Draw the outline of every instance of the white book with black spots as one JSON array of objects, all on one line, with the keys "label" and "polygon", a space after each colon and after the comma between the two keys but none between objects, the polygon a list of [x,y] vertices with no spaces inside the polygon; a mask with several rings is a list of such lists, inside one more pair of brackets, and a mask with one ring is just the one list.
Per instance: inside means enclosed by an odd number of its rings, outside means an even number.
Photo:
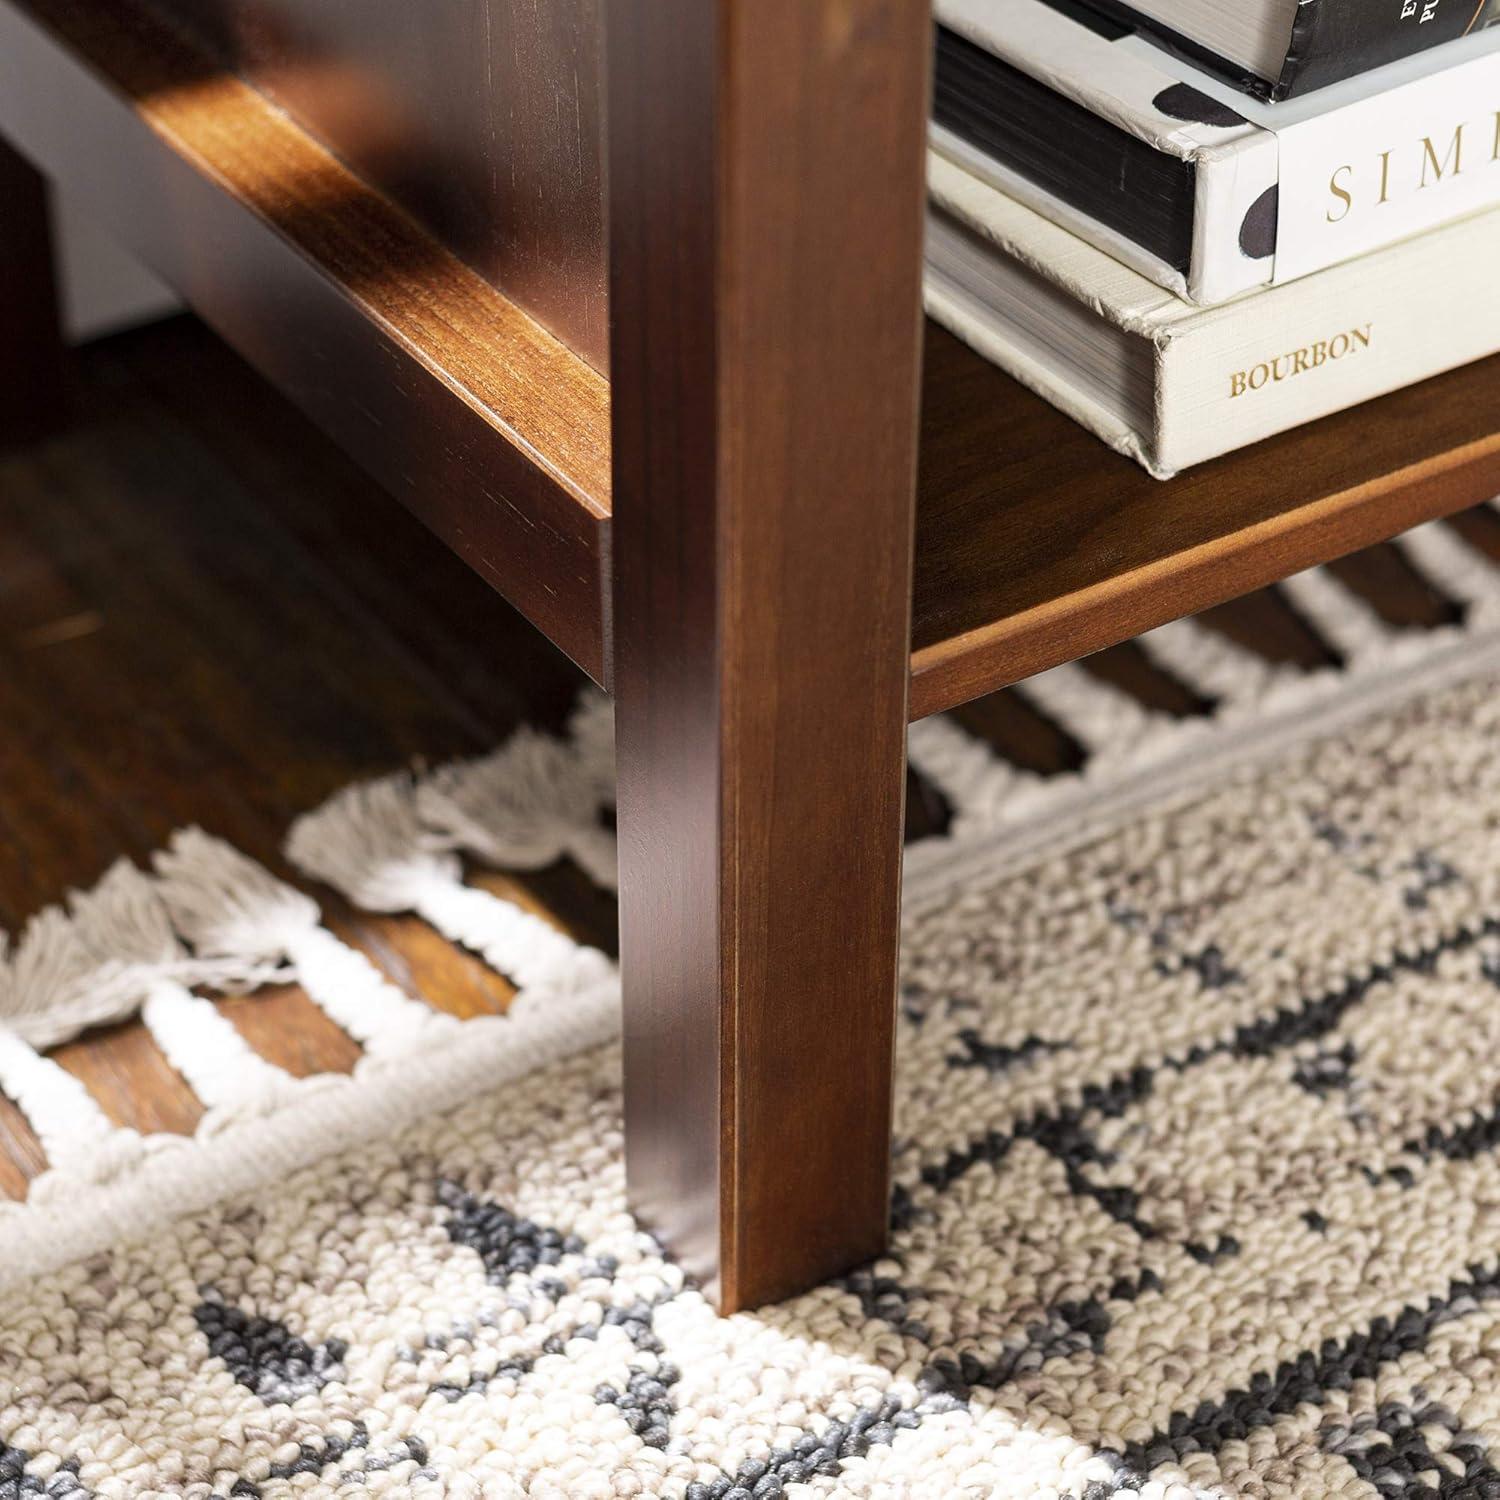
[{"label": "white book with black spots", "polygon": [[1477,215],[1349,262],[1209,309],[1190,305],[1081,238],[938,156],[929,160],[931,196],[924,295],[929,314],[980,353],[1159,478],[1500,350],[1500,209]]},{"label": "white book with black spots", "polygon": [[1282,284],[1500,203],[1500,26],[1276,105],[1249,97],[1191,64],[1157,40],[1070,0],[938,0],[932,146],[937,153],[1059,223],[1185,300],[1209,306],[1262,286]]}]

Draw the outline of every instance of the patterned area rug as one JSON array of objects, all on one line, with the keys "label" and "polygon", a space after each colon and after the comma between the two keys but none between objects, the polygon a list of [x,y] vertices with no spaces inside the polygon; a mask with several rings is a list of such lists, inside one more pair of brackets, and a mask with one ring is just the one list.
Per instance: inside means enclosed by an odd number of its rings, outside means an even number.
[{"label": "patterned area rug", "polygon": [[[294,829],[288,850],[303,869],[374,910],[413,910],[519,983],[510,1017],[456,1023],[403,994],[320,924],[317,905],[203,832],[181,834],[150,874],[125,867],[32,924],[2,971],[0,1087],[29,1114],[53,1163],[25,1203],[0,1210],[0,1496],[287,1496],[364,1490],[450,1496],[1074,1496],[1500,1496],[1500,590],[1492,571],[1430,529],[1407,542],[1469,605],[1463,628],[1393,639],[1320,574],[1296,586],[1346,642],[1347,670],[1320,678],[1278,676],[1190,625],[1158,633],[1149,649],[1216,693],[1217,715],[1170,729],[1065,671],[1029,687],[1099,751],[1081,776],[1041,782],[1003,766],[943,720],[914,730],[913,760],[954,805],[951,836],[912,850],[903,954],[892,1253],[879,1263],[778,1307],[720,1320],[625,1210],[620,1152],[616,984],[610,963],[464,881],[457,852],[518,868],[568,855],[608,882],[609,711],[591,699],[564,740],[524,733],[485,761],[353,789]],[[89,1024],[138,1012],[210,1110],[193,1140],[115,1130],[46,1050]],[[202,992],[293,975],[366,1049],[353,1077],[291,1079],[253,1055]]]}]

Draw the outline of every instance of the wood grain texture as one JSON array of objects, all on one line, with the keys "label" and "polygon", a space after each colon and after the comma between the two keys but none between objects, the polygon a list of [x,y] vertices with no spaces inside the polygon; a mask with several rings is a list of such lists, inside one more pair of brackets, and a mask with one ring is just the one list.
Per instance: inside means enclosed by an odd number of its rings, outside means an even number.
[{"label": "wood grain texture", "polygon": [[596,679],[605,674],[603,571],[609,503],[608,388],[602,377],[349,171],[253,89],[218,70],[201,52],[127,0],[0,0],[0,126],[32,159],[71,184],[105,225]]},{"label": "wood grain texture", "polygon": [[939,329],[928,329],[915,570],[911,713],[919,718],[1305,568],[1356,550],[1420,522],[1470,506],[1500,489],[1500,357],[1469,366],[1195,468],[1168,482],[1157,482]]},{"label": "wood grain texture", "polygon": [[416,216],[438,239],[601,371],[607,364],[606,264],[602,180],[602,20],[600,0],[453,0],[426,5],[390,0],[159,0],[207,39],[220,59],[255,83],[371,183]]},{"label": "wood grain texture", "polygon": [[47,185],[34,168],[0,138],[0,316],[0,445],[34,439],[57,427],[67,410],[66,358],[59,321],[58,292],[53,261]]},{"label": "wood grain texture", "polygon": [[[905,0],[614,0],[608,9],[615,471],[616,684],[628,1175],[635,1204],[729,1310],[794,1293],[879,1251],[886,1234],[919,317],[920,213],[929,21],[924,7]],[[879,161],[879,172],[850,171],[854,161]]]}]

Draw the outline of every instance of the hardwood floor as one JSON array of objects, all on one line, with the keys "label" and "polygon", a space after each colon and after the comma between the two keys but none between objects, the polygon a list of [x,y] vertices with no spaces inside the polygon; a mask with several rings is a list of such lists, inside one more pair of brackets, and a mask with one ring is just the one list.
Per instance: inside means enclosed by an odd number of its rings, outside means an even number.
[{"label": "hardwood floor", "polygon": [[[177,827],[198,821],[280,870],[279,846],[290,820],[345,783],[422,758],[434,760],[487,750],[522,720],[558,725],[583,678],[483,583],[195,323],[184,319],[97,344],[75,361],[73,425],[60,437],[0,455],[0,925],[14,933],[37,908],[95,880],[120,854],[143,860]],[[93,1031],[56,1053],[119,1122],[140,1128],[189,1131],[199,1104],[139,1024]],[[332,924],[415,993],[460,1016],[503,1010],[510,992],[502,980],[412,919],[356,916],[321,893]],[[225,1001],[224,1010],[257,1050],[295,1073],[351,1067],[358,1050],[297,989]],[[1043,772],[1075,766],[1082,752],[1068,734],[1014,694],[1001,693],[958,711],[963,724],[1021,763]],[[518,878],[480,877],[596,945],[614,949],[614,904],[569,865]],[[1273,659],[1315,667],[1330,651],[1276,590],[1210,612],[1207,623]],[[1455,607],[1410,570],[1396,548],[1376,547],[1337,567],[1393,623],[1433,624],[1452,617]],[[1168,713],[1193,714],[1210,706],[1128,644],[1089,659],[1087,669]],[[0,1098],[0,1193],[19,1197],[43,1160],[23,1119]],[[913,778],[908,795],[908,836],[939,830],[948,814],[940,794]],[[1477,511],[1458,522],[1470,540],[1500,558],[1500,522]]]},{"label": "hardwood floor", "polygon": [[[0,848],[0,927],[10,930],[72,886],[91,884],[121,854],[143,861],[176,826],[199,821],[275,868],[288,822],[349,780],[389,770],[418,757],[445,758],[488,749],[523,719],[557,724],[583,678],[479,579],[369,482],[196,324],[182,321],[95,346],[78,362],[77,421],[64,437],[0,458]],[[56,1053],[119,1122],[148,1129],[191,1130],[200,1106],[141,1026],[129,1024],[92,1033]],[[491,970],[455,951],[417,921],[351,915],[323,892],[334,925],[410,989],[458,1015],[503,1010],[510,990]],[[296,989],[225,1003],[246,1039],[274,1061],[297,1073],[351,1067],[358,1049]],[[613,905],[575,872],[553,870],[519,887],[495,877],[489,884],[556,913],[563,924],[595,943],[612,945]],[[42,1160],[17,1111],[0,1099],[0,1191],[17,1197]]]}]

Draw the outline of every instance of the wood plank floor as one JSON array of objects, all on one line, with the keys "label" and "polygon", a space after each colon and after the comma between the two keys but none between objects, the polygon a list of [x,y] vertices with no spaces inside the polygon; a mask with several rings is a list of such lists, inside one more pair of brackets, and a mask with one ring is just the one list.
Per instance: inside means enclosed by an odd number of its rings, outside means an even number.
[{"label": "wood plank floor", "polygon": [[[94,345],[75,361],[75,422],[61,437],[0,456],[0,924],[14,933],[37,908],[95,880],[121,854],[144,861],[176,827],[198,821],[284,873],[278,846],[291,820],[345,783],[405,764],[485,751],[521,721],[559,725],[583,676],[197,324],[185,318]],[[55,1053],[118,1122],[144,1129],[190,1131],[200,1106],[141,1026],[131,1023],[92,1032]],[[359,917],[325,899],[331,924],[413,992],[460,1016],[503,1010],[506,984],[411,919]],[[240,1032],[268,1058],[296,1073],[352,1067],[358,1048],[294,988],[223,1003]],[[960,721],[1019,763],[1045,773],[1076,767],[1082,752],[1070,736],[1013,693],[1000,693],[959,710]],[[1206,622],[1271,660],[1321,666],[1330,650],[1274,589],[1211,612]],[[567,864],[520,879],[481,877],[588,941],[613,950],[613,902]],[[1338,565],[1339,574],[1395,624],[1439,624],[1456,608],[1415,574],[1394,547],[1378,547]],[[1211,706],[1128,644],[1090,659],[1088,669],[1166,713],[1197,714]],[[24,1120],[0,1098],[0,1193],[21,1197],[43,1158]],[[908,800],[911,836],[940,830],[947,812],[937,792],[913,779]],[[1500,558],[1500,520],[1478,511],[1459,522],[1470,539]]]}]

